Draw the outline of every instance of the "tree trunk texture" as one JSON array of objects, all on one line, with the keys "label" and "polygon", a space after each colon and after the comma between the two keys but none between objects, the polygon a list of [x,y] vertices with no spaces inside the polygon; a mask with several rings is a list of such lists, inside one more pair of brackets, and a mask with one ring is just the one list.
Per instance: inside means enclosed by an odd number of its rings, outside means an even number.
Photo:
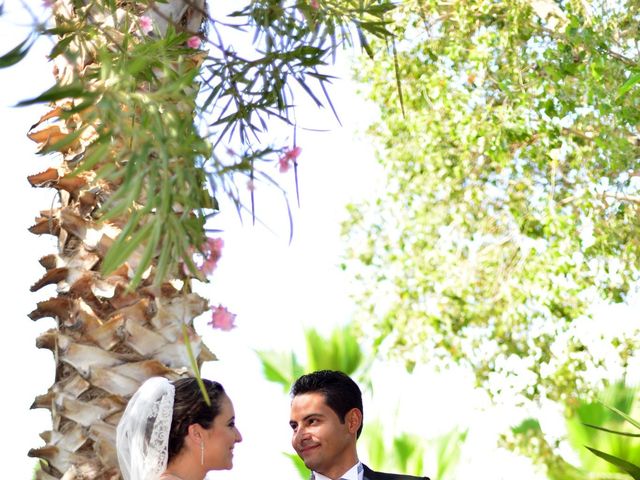
[{"label": "tree trunk texture", "polygon": [[[39,303],[29,316],[33,320],[52,316],[58,325],[37,338],[37,347],[51,350],[55,361],[55,378],[49,390],[35,399],[32,408],[45,408],[51,411],[52,429],[41,433],[45,446],[30,450],[29,455],[41,459],[36,479],[120,479],[115,448],[115,428],[129,398],[146,378],[159,375],[172,379],[192,373],[183,335],[184,324],[198,365],[215,358],[202,342],[193,327],[193,319],[210,308],[205,299],[169,281],[155,282],[154,261],[135,290],[128,287],[142,252],[136,252],[116,271],[106,276],[100,273],[101,261],[127,221],[126,215],[102,223],[96,218],[98,210],[118,186],[97,177],[95,169],[72,175],[79,159],[91,152],[99,126],[93,125],[53,154],[60,160],[59,164],[27,178],[32,186],[57,190],[56,206],[40,212],[30,230],[37,235],[55,235],[58,240],[58,251],[39,259],[46,272],[30,289],[36,291],[49,285],[56,285],[55,296]],[[96,41],[108,43],[122,39],[117,23],[123,19],[148,15],[163,29],[170,21],[197,30],[202,22],[203,2],[170,1],[159,10],[122,1],[116,15],[85,15],[94,22],[104,23],[105,37]],[[27,133],[41,151],[87,126],[83,111],[63,116],[74,105],[74,101],[58,101]],[[89,69],[99,66],[90,45],[71,42],[68,47],[70,53],[55,58],[54,74],[59,85],[70,84]],[[83,7],[80,2],[58,1],[53,6],[56,26],[68,25]],[[113,148],[127,139],[112,140]]]}]

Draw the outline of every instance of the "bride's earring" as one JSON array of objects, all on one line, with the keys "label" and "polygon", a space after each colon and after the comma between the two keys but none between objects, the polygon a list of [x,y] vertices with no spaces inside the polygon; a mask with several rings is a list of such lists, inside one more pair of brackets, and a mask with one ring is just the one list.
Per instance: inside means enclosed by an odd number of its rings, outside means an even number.
[{"label": "bride's earring", "polygon": [[201,465],[204,465],[204,443],[201,439],[200,447],[201,451]]}]

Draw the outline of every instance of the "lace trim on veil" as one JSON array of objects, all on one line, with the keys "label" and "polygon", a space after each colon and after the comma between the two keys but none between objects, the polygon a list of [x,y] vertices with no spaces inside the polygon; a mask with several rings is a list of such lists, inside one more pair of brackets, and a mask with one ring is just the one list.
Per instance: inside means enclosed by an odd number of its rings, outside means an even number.
[{"label": "lace trim on veil", "polygon": [[149,440],[147,460],[152,471],[158,476],[166,469],[168,458],[168,442],[170,431],[173,409],[174,400],[173,395],[164,395],[159,401],[154,403],[153,409],[154,413],[148,418],[153,421],[151,428],[151,434]]},{"label": "lace trim on veil", "polygon": [[166,470],[168,457],[168,441],[170,432],[173,410],[175,388],[167,379],[160,377],[153,377],[144,382],[129,402],[117,427],[116,438],[116,445],[119,465],[124,480],[156,480]]}]

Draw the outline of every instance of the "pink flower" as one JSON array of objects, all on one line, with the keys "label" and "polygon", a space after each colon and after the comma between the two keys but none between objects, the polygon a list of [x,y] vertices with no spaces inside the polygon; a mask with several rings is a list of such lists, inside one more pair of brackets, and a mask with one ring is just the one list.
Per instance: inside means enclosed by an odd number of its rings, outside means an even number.
[{"label": "pink flower", "polygon": [[315,9],[315,10],[319,9],[319,4],[318,0],[311,0],[310,4],[311,8]]},{"label": "pink flower", "polygon": [[200,37],[196,36],[191,36],[187,41],[187,46],[190,48],[195,49],[199,48],[201,44],[201,40]]},{"label": "pink flower", "polygon": [[[221,256],[221,252],[225,242],[220,238],[208,238],[199,251],[195,252],[191,248],[193,258],[192,259],[196,269],[206,276],[211,275],[215,269]],[[185,262],[183,265],[183,270],[185,275],[189,275],[192,273]]]},{"label": "pink flower", "polygon": [[280,173],[285,173],[289,170],[290,166],[288,159],[282,158],[280,158],[279,161],[279,169]]},{"label": "pink flower", "polygon": [[202,247],[202,251],[203,259],[202,264],[198,266],[198,270],[207,276],[212,274],[216,267],[217,263],[221,256],[221,252],[224,245],[223,239],[219,238],[209,238]]},{"label": "pink flower", "polygon": [[220,329],[224,331],[229,331],[235,327],[234,322],[237,315],[228,311],[226,307],[220,306],[212,308],[212,312],[211,321],[207,323],[214,328]]},{"label": "pink flower", "polygon": [[147,34],[151,32],[153,28],[153,22],[151,18],[147,16],[142,16],[139,21],[140,25],[140,30],[145,34]]},{"label": "pink flower", "polygon": [[297,158],[301,152],[301,148],[298,146],[296,146],[292,149],[286,149],[283,154],[279,159],[279,170],[281,173],[285,173],[289,170],[290,166],[290,162],[295,163]]},{"label": "pink flower", "polygon": [[43,0],[42,3],[43,7],[48,8],[53,7],[55,3],[55,0]]},{"label": "pink flower", "polygon": [[250,179],[247,183],[247,189],[251,192],[255,191],[255,185],[254,181]]}]

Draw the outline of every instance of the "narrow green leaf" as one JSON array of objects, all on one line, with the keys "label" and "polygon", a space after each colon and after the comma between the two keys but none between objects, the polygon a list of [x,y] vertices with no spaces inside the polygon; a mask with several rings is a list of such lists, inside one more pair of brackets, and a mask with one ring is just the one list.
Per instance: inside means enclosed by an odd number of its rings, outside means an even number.
[{"label": "narrow green leaf", "polygon": [[63,27],[55,27],[44,30],[43,33],[44,34],[51,36],[62,36],[68,33],[72,33],[77,31],[76,29],[72,27],[65,26]]},{"label": "narrow green leaf", "polygon": [[77,168],[72,172],[72,175],[76,175],[80,173],[91,169],[99,162],[104,159],[107,154],[109,150],[110,146],[109,142],[102,138],[95,143],[90,146],[91,153],[83,159],[81,161]]},{"label": "narrow green leaf", "polygon": [[173,197],[172,192],[172,186],[169,177],[168,160],[163,161],[164,177],[162,180],[162,185],[160,195],[160,214],[167,215],[170,211]]},{"label": "narrow green leaf", "polygon": [[189,243],[189,238],[184,229],[182,222],[179,222],[175,215],[169,215],[167,218],[167,222],[168,228],[173,228],[174,232],[174,236],[172,237],[175,243],[174,244],[178,252],[182,252],[182,258],[192,275],[196,277],[201,277],[194,263],[188,254],[190,251],[191,246]]},{"label": "narrow green leaf", "polygon": [[322,102],[318,99],[310,88],[305,81],[304,78],[299,78],[296,74],[295,79],[299,84],[307,93],[315,103],[317,107],[323,107]]},{"label": "narrow green leaf", "polygon": [[403,93],[402,89],[400,71],[396,46],[395,39],[392,39],[393,55],[394,65],[394,69],[396,80],[396,85],[403,118],[405,118],[405,111],[403,97]]},{"label": "narrow green leaf", "polygon": [[[154,175],[146,175],[146,170],[140,172],[134,179],[123,183],[113,196],[107,202],[102,208],[103,213],[100,220],[104,221],[110,220],[124,213],[127,209],[131,208],[134,203],[138,199],[145,180],[153,179]],[[153,195],[154,191],[149,187],[147,199],[145,206],[140,212],[141,213],[150,211],[155,204],[155,198]]]},{"label": "narrow green leaf", "polygon": [[640,437],[640,434],[637,434],[609,429],[595,425],[590,424],[586,423],[583,423],[584,426],[598,430],[617,435],[632,437]]},{"label": "narrow green leaf", "polygon": [[147,222],[134,233],[130,238],[121,234],[108,251],[103,261],[101,272],[103,275],[107,275],[115,270],[125,262],[150,234],[153,226],[153,222]]},{"label": "narrow green leaf", "polygon": [[290,459],[299,474],[299,478],[306,479],[310,477],[310,471],[304,464],[303,460],[296,454],[291,454],[284,452],[281,453]]},{"label": "narrow green leaf", "polygon": [[366,11],[370,14],[380,18],[386,13],[396,8],[396,5],[390,2],[386,3],[368,5]]},{"label": "narrow green leaf", "polygon": [[16,106],[26,106],[41,103],[51,102],[63,99],[78,98],[86,98],[95,96],[95,94],[86,91],[83,85],[74,84],[66,86],[55,85],[37,97],[19,102]]},{"label": "narrow green leaf", "polygon": [[172,236],[172,229],[169,227],[165,233],[165,241],[163,242],[156,269],[156,275],[153,283],[157,286],[161,285],[165,279],[169,268],[171,256],[171,248],[174,242]]},{"label": "narrow green leaf", "polygon": [[100,220],[104,222],[108,221],[121,215],[130,207],[131,203],[126,201],[125,199],[118,201],[112,196],[107,202],[106,204],[102,206]]},{"label": "narrow green leaf", "polygon": [[194,355],[191,346],[186,326],[183,322],[181,325],[182,329],[184,342],[194,375],[199,386],[204,400],[207,405],[211,406],[211,402],[207,391],[202,380],[200,372]]},{"label": "narrow green leaf", "polygon": [[623,95],[629,91],[634,85],[640,81],[640,73],[636,73],[632,75],[631,75],[629,79],[620,87],[619,88],[617,92],[617,98],[621,97]]},{"label": "narrow green leaf", "polygon": [[157,246],[160,240],[163,228],[163,223],[161,219],[156,217],[153,221],[148,223],[153,223],[153,232],[141,258],[140,262],[137,267],[134,276],[130,282],[129,289],[134,289],[138,285],[142,278],[142,276],[149,266],[156,251]]},{"label": "narrow green leaf", "polygon": [[22,60],[26,56],[30,49],[33,45],[36,37],[31,33],[27,38],[7,53],[0,57],[0,68],[5,68],[16,64]]},{"label": "narrow green leaf", "polygon": [[639,429],[640,429],[640,422],[639,422],[635,420],[625,413],[618,409],[614,407],[604,404],[605,407],[621,416],[622,417],[629,423],[635,427]]},{"label": "narrow green leaf", "polygon": [[256,353],[260,359],[263,371],[263,376],[269,381],[280,384],[283,388],[286,393],[291,386],[292,380],[283,369],[279,368],[277,364],[282,362],[278,362],[275,352],[263,352],[257,351]]},{"label": "narrow green leaf", "polygon": [[[65,108],[64,113],[69,116],[75,113],[79,113],[84,111],[87,109],[96,105],[96,101],[97,97],[92,95],[88,97],[80,102],[69,108]],[[90,124],[89,120],[95,118],[95,116],[91,116],[93,117],[85,118],[86,122]]]},{"label": "narrow green leaf", "polygon": [[65,52],[68,48],[69,44],[73,41],[74,37],[73,35],[68,35],[57,42],[50,53],[48,58],[52,59]]},{"label": "narrow green leaf", "polygon": [[612,455],[593,448],[585,445],[586,448],[597,456],[614,465],[625,471],[631,475],[635,480],[640,480],[640,467],[618,457]]},{"label": "narrow green leaf", "polygon": [[340,119],[335,108],[327,90],[324,82],[321,81],[320,84],[326,99],[334,115],[340,126],[342,126],[341,120]]},{"label": "narrow green leaf", "polygon": [[362,47],[365,51],[371,60],[375,57],[368,41],[361,28],[357,27],[357,31],[360,42]]}]

